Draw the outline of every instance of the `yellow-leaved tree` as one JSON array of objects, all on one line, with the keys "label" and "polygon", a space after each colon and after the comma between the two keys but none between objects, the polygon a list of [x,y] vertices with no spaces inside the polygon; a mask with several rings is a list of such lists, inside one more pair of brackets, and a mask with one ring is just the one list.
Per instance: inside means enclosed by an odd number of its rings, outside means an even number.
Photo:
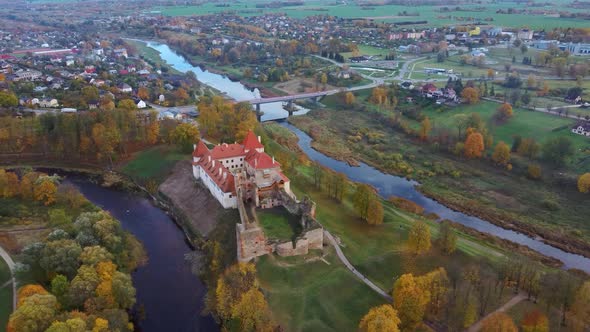
[{"label": "yellow-leaved tree", "polygon": [[579,192],[583,193],[587,193],[590,192],[590,173],[585,173],[578,178],[578,180],[577,184]]},{"label": "yellow-leaved tree", "polygon": [[415,254],[420,254],[427,251],[431,249],[431,239],[430,230],[428,226],[422,221],[415,221],[410,231],[407,244],[410,251]]},{"label": "yellow-leaved tree", "polygon": [[521,326],[523,332],[549,332],[549,323],[548,318],[544,314],[537,310],[533,310],[533,311],[526,313],[522,321]]},{"label": "yellow-leaved tree", "polygon": [[269,308],[263,294],[257,288],[252,288],[244,294],[243,294],[240,300],[233,307],[231,313],[231,317],[240,321],[241,331],[257,331],[262,332],[267,331],[271,332],[274,328],[272,322]]},{"label": "yellow-leaved tree", "polygon": [[359,325],[359,332],[399,332],[400,330],[398,326],[400,325],[401,321],[398,316],[397,312],[392,306],[388,304],[384,304],[370,309],[368,313],[363,317]]},{"label": "yellow-leaved tree", "polygon": [[466,157],[471,159],[476,158],[480,158],[485,148],[482,134],[476,131],[468,130],[469,133],[465,142],[464,147],[464,153]]},{"label": "yellow-leaved tree", "polygon": [[34,189],[34,197],[36,201],[44,202],[42,203],[47,206],[52,204],[56,201],[57,188],[56,184],[52,180],[52,179],[48,177],[44,177],[39,180],[39,183],[35,184]]},{"label": "yellow-leaved tree", "polygon": [[403,274],[395,283],[393,289],[393,307],[398,311],[399,317],[401,320],[401,330],[412,330],[422,322],[427,306],[430,300],[430,294],[428,290],[424,289],[412,274]]},{"label": "yellow-leaved tree", "polygon": [[511,155],[510,151],[510,147],[504,142],[500,140],[496,146],[492,155],[492,159],[497,165],[506,166],[507,166],[510,161]]},{"label": "yellow-leaved tree", "polygon": [[345,95],[345,104],[351,106],[349,105],[353,105],[355,103],[356,99],[353,93],[351,92],[347,92]]}]

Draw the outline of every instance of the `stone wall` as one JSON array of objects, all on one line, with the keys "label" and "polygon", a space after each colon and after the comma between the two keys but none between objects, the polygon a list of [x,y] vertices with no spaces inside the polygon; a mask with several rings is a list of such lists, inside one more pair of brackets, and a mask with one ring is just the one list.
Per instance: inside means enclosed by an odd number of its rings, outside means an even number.
[{"label": "stone wall", "polygon": [[237,224],[236,227],[237,247],[238,253],[238,260],[241,262],[246,262],[256,257],[272,253],[273,249],[272,246],[267,245],[263,230],[259,227],[253,227],[245,228],[243,224]]},{"label": "stone wall", "polygon": [[323,228],[315,228],[317,229],[310,230],[304,233],[299,237],[297,239],[294,247],[292,241],[280,243],[274,245],[274,251],[280,256],[289,256],[304,255],[308,253],[310,249],[322,249],[323,245]]}]

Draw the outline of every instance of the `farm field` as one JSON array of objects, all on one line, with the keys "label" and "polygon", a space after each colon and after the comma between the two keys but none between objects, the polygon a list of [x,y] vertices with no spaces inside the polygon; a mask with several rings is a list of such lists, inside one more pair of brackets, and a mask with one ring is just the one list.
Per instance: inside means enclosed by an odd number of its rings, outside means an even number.
[{"label": "farm field", "polygon": [[[449,15],[454,16],[474,18],[472,22],[482,21],[486,18],[494,18],[490,24],[505,26],[540,28],[550,29],[558,26],[581,27],[586,27],[588,23],[583,20],[521,14],[496,14],[496,10],[512,8],[517,4],[510,2],[494,4],[477,5],[465,4],[461,5],[462,11],[439,12],[437,6],[416,6],[410,7],[398,5],[389,5],[369,7],[362,7],[356,4],[349,4],[345,5],[337,4],[328,5],[324,2],[318,1],[306,1],[303,6],[298,6],[278,8],[256,8],[256,3],[264,3],[268,1],[257,1],[253,2],[231,4],[226,7],[218,7],[213,3],[208,3],[198,6],[187,6],[155,7],[150,10],[169,16],[204,15],[222,12],[233,11],[240,15],[246,16],[261,15],[268,13],[284,13],[292,17],[299,18],[317,15],[330,15],[345,18],[371,18],[379,21],[391,23],[409,21],[428,21],[428,26],[436,26],[451,25],[463,23],[470,23],[470,21],[459,21],[447,18]],[[544,9],[563,10],[559,5],[564,2],[560,1],[551,6]],[[482,6],[486,8],[482,11],[475,9]],[[405,11],[407,16],[399,15]]]}]

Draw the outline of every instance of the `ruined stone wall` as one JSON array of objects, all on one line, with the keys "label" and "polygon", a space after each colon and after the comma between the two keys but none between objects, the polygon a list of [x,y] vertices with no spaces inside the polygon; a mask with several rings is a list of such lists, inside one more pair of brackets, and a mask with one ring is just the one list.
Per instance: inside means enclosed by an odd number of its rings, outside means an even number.
[{"label": "ruined stone wall", "polygon": [[310,249],[322,249],[323,245],[323,228],[317,228],[312,230],[311,230],[304,233],[297,239],[294,247],[292,241],[275,244],[275,252],[280,256],[287,256],[304,255],[308,253]]},{"label": "ruined stone wall", "polygon": [[245,228],[243,224],[236,225],[236,229],[238,252],[238,260],[242,262],[250,261],[252,258],[268,254],[273,251],[272,247],[267,245],[263,230],[259,227]]}]

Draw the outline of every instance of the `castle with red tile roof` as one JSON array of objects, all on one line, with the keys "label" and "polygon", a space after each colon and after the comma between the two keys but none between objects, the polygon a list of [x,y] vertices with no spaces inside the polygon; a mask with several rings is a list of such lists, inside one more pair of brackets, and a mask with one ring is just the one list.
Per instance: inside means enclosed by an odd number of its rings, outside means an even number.
[{"label": "castle with red tile roof", "polygon": [[250,130],[241,144],[228,144],[224,143],[209,149],[201,140],[195,147],[193,154],[193,174],[196,179],[200,179],[203,183],[224,208],[237,208],[239,196],[245,201],[254,203],[256,207],[266,208],[281,205],[281,198],[279,191],[284,190],[289,196],[294,197],[290,189],[290,181],[282,172],[279,163],[272,157],[265,153],[260,139]]}]

